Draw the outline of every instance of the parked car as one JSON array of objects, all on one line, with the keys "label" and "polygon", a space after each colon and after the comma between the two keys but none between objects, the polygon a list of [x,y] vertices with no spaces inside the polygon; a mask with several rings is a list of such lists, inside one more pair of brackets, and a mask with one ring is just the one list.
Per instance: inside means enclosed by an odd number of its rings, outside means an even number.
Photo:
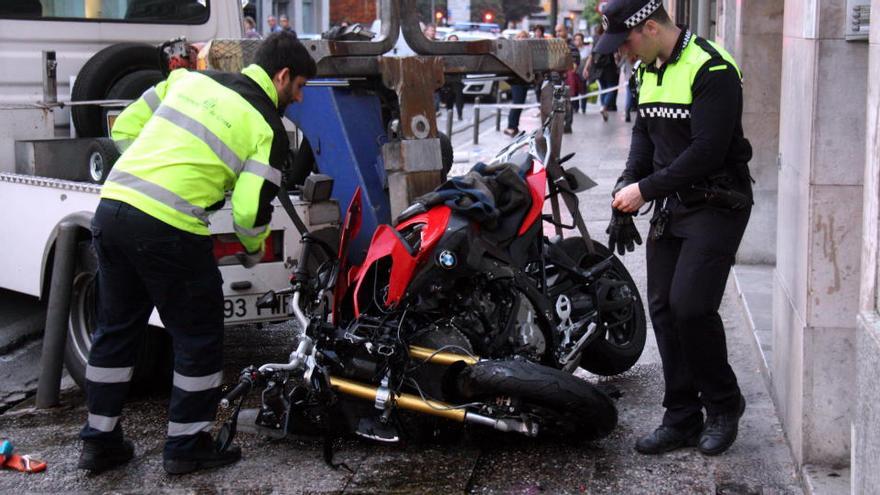
[{"label": "parked car", "polygon": [[469,97],[473,98],[480,97],[482,102],[489,103],[496,101],[496,90],[500,90],[499,96],[503,99],[509,99],[511,89],[506,77],[499,77],[492,74],[485,74],[483,75],[466,75],[462,80],[464,86],[462,91],[465,97]]},{"label": "parked car", "polygon": [[454,22],[452,28],[456,31],[476,31],[490,33],[497,35],[501,34],[501,29],[499,25],[491,23],[461,22]]}]

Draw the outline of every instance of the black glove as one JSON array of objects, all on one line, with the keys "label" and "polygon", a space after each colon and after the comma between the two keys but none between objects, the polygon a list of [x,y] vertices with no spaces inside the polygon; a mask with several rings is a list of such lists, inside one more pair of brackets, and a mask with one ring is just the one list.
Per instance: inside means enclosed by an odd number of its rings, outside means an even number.
[{"label": "black glove", "polygon": [[242,266],[248,269],[252,268],[260,262],[264,255],[264,249],[261,247],[258,251],[254,252],[239,252],[235,254],[236,258]]},{"label": "black glove", "polygon": [[612,252],[616,249],[619,255],[624,255],[626,251],[631,252],[635,250],[635,244],[642,245],[642,239],[633,221],[633,214],[624,213],[616,209],[612,208],[612,218],[606,231],[609,236],[608,247]]},{"label": "black glove", "polygon": [[611,193],[613,199],[620,190],[634,182],[628,179],[623,176],[620,176],[617,181]]}]

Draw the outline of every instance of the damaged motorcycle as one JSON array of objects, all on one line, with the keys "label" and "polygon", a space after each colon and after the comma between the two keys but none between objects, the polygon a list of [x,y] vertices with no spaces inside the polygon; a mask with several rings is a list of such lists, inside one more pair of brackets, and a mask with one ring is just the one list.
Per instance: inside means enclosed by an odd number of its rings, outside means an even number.
[{"label": "damaged motorcycle", "polygon": [[[378,226],[361,264],[348,263],[349,241],[359,232],[360,192],[356,193],[344,219],[337,250],[306,232],[301,257],[292,274],[290,288],[264,295],[260,304],[271,305],[282,292],[291,293],[290,304],[300,329],[288,361],[244,369],[239,382],[220,403],[226,408],[239,401],[232,420],[225,429],[226,443],[230,442],[245,393],[262,388],[261,405],[247,416],[263,432],[280,438],[288,433],[319,432],[327,436],[348,433],[391,443],[426,428],[436,433],[456,423],[527,435],[591,441],[608,435],[618,423],[615,403],[603,388],[572,374],[579,366],[597,375],[615,375],[635,365],[645,344],[646,317],[637,287],[621,261],[603,245],[590,239],[578,205],[577,193],[595,185],[586,175],[562,167],[573,155],[558,159],[563,92],[557,87],[551,112],[538,131],[520,134],[488,164],[479,164],[464,177],[452,178],[402,213],[396,226]],[[569,225],[563,221],[560,199],[568,211]],[[580,234],[562,238],[564,229]],[[543,214],[548,199],[553,213]]]}]

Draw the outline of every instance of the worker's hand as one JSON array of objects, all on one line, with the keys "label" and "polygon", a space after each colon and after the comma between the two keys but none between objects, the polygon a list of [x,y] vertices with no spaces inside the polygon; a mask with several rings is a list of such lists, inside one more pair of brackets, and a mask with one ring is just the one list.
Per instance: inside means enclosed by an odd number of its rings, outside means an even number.
[{"label": "worker's hand", "polygon": [[637,183],[628,185],[618,191],[613,200],[612,205],[613,208],[624,213],[636,213],[645,203]]},{"label": "worker's hand", "polygon": [[627,252],[631,252],[635,250],[635,244],[642,245],[642,240],[638,230],[634,224],[633,219],[633,214],[624,213],[613,208],[612,214],[612,218],[606,231],[609,236],[608,246],[611,251],[617,250],[618,254],[623,255]]},{"label": "worker's hand", "polygon": [[239,252],[235,255],[240,264],[246,268],[250,269],[258,264],[264,255],[264,250],[261,246],[261,249],[255,252]]}]

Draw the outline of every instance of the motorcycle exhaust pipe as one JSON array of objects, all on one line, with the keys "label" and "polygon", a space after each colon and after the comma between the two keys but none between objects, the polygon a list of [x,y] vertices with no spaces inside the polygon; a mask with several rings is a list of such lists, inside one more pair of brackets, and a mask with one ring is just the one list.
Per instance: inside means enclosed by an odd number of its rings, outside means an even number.
[{"label": "motorcycle exhaust pipe", "polygon": [[[518,432],[532,437],[537,435],[538,431],[537,425],[531,425],[515,419],[496,419],[470,412],[462,408],[458,408],[452,405],[437,401],[423,399],[417,396],[405,393],[397,395],[392,393],[392,398],[396,405],[400,408],[456,421],[477,424],[490,427],[503,432]],[[341,378],[330,376],[331,387],[337,388],[342,393],[370,401],[375,401],[378,393],[378,388]]]},{"label": "motorcycle exhaust pipe", "polygon": [[417,346],[409,346],[409,353],[412,358],[419,359],[433,364],[448,365],[461,361],[468,365],[474,365],[479,361],[479,357],[475,357],[446,352],[438,352],[433,349]]}]

